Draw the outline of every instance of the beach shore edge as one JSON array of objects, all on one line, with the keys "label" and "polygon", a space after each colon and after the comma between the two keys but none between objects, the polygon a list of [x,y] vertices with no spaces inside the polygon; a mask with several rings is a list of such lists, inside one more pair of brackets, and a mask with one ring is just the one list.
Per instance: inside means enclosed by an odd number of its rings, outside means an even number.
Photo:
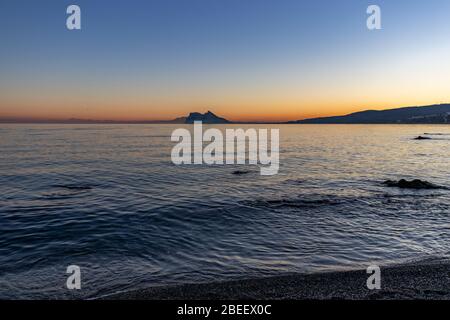
[{"label": "beach shore edge", "polygon": [[411,263],[386,267],[381,267],[381,289],[368,290],[367,281],[370,275],[364,270],[330,272],[307,274],[295,274],[256,279],[249,279],[233,281],[193,284],[186,284],[171,286],[155,287],[112,294],[101,298],[107,300],[328,300],[332,299],[355,300],[394,300],[398,299],[423,300],[431,299],[436,300],[450,300],[450,261],[445,259],[431,261]]}]

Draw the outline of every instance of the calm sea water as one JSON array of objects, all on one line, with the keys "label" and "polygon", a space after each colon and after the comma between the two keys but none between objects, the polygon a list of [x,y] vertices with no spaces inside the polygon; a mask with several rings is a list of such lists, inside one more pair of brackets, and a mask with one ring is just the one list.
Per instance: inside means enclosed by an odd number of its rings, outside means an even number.
[{"label": "calm sea water", "polygon": [[[382,186],[385,179],[420,178],[450,188],[450,126],[394,125],[294,125],[268,126],[280,128],[280,173],[270,177],[261,176],[256,166],[173,166],[170,159],[172,125],[0,125],[0,298],[90,298],[130,289],[187,282],[204,282],[265,276],[296,272],[351,269],[375,263],[382,265],[432,257],[448,257],[450,252],[450,191],[445,189],[427,190],[403,190]],[[75,264],[82,268],[82,290],[75,292],[65,289],[67,266]],[[439,134],[432,140],[416,141],[411,138],[426,132]],[[232,175],[234,169],[251,169],[248,175]]]}]

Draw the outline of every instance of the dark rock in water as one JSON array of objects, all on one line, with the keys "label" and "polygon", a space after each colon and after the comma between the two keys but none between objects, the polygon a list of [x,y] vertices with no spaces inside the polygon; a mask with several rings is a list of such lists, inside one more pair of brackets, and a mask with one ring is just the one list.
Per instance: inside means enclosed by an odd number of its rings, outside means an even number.
[{"label": "dark rock in water", "polygon": [[389,187],[395,187],[407,189],[436,189],[443,188],[439,186],[426,181],[424,181],[417,179],[410,181],[404,180],[406,179],[402,179],[398,181],[396,181],[388,180],[384,182],[385,185]]},{"label": "dark rock in water", "polygon": [[242,170],[235,170],[237,171],[233,171],[232,174],[235,175],[244,175],[250,173],[250,171]]},{"label": "dark rock in water", "polygon": [[433,139],[429,137],[419,136],[413,139],[416,140],[428,140]]}]

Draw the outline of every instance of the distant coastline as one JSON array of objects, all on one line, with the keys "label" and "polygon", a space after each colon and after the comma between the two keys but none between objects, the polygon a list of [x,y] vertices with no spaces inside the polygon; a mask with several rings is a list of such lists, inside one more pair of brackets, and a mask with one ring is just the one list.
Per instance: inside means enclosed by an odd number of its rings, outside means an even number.
[{"label": "distant coastline", "polygon": [[104,120],[82,119],[75,118],[67,119],[40,119],[20,118],[16,117],[10,118],[0,118],[0,123],[4,124],[8,123],[17,124],[191,124],[195,121],[201,121],[207,124],[450,124],[450,104],[438,104],[434,105],[420,106],[380,110],[368,110],[352,113],[347,115],[315,118],[283,122],[269,121],[233,121],[220,117],[209,111],[203,114],[194,111],[185,117],[181,117],[171,120]]}]

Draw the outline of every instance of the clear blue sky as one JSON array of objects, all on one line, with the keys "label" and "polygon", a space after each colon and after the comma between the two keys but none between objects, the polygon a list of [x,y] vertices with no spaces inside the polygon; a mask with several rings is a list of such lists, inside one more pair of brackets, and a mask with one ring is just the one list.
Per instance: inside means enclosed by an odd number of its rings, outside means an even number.
[{"label": "clear blue sky", "polygon": [[[129,118],[143,119],[170,118],[190,111],[211,109],[222,115],[236,119],[288,119],[349,112],[363,108],[385,108],[403,105],[450,101],[448,82],[450,78],[450,35],[450,0],[414,1],[317,0],[313,1],[289,0],[75,0],[44,0],[40,1],[0,0],[0,116],[34,117]],[[65,25],[66,9],[69,4],[78,4],[82,11],[82,31],[68,31]],[[366,27],[366,9],[369,4],[378,4],[382,10],[382,31],[369,31]]]}]

